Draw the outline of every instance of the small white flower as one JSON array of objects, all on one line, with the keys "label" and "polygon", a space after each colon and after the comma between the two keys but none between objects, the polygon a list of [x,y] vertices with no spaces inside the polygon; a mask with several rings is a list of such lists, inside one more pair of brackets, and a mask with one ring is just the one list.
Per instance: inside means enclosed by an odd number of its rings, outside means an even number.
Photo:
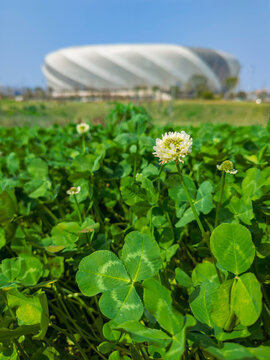
[{"label": "small white flower", "polygon": [[172,132],[166,133],[162,135],[162,139],[156,139],[156,146],[153,147],[155,151],[153,154],[160,159],[160,163],[163,164],[173,161],[177,160],[183,163],[182,159],[192,151],[192,145],[193,139],[184,131],[179,132]]},{"label": "small white flower", "polygon": [[77,187],[71,187],[67,192],[68,195],[76,195],[80,193],[81,187],[79,186]]},{"label": "small white flower", "polygon": [[217,165],[217,169],[221,171],[225,171],[227,173],[232,174],[236,174],[237,172],[237,170],[233,168],[233,163],[231,161],[227,160],[222,163],[223,164]]},{"label": "small white flower", "polygon": [[89,130],[90,126],[88,124],[84,123],[79,123],[81,124],[77,124],[76,128],[78,133],[80,134],[84,134],[85,133]]}]

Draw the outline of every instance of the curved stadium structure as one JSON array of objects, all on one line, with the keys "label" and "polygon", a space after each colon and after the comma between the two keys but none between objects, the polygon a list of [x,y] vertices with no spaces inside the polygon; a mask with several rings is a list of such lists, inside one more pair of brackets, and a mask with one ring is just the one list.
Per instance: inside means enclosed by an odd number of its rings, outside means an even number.
[{"label": "curved stadium structure", "polygon": [[221,92],[226,78],[238,76],[240,69],[240,64],[233,56],[219,51],[165,44],[152,44],[148,45],[105,45],[72,47],[59,50],[47,55],[43,66],[43,70],[50,88],[57,92],[71,92],[75,90],[97,90],[101,91],[108,90],[129,90],[141,87],[151,88],[156,87],[166,91],[173,85],[183,89],[194,75],[202,75],[207,79],[208,87],[216,92]]}]

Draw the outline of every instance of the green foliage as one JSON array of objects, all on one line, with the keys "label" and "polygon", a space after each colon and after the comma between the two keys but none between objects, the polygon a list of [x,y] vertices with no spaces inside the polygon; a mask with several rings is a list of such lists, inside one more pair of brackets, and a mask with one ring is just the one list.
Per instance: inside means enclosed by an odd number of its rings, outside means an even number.
[{"label": "green foliage", "polygon": [[[131,104],[117,104],[107,119],[106,127],[92,124],[89,132],[85,134],[85,149],[74,123],[62,128],[2,128],[0,150],[0,257],[0,359],[106,359],[115,360],[146,359],[185,360],[202,359],[269,359],[270,285],[269,190],[270,183],[269,152],[269,128],[205,124],[198,127],[155,127],[145,110]],[[184,128],[193,138],[193,149],[181,167],[185,183],[206,234],[202,237],[174,163],[161,166],[153,155],[153,147],[156,138],[169,131],[180,131]],[[221,185],[221,174],[215,166],[229,159],[233,162],[238,174],[226,174],[224,190]],[[76,196],[66,194],[72,186],[81,188]],[[34,113],[32,108],[22,110]],[[18,144],[14,148],[14,137]]]},{"label": "green foliage", "polygon": [[250,231],[242,225],[238,224],[221,224],[213,231],[210,242],[211,250],[220,265],[227,270],[237,275],[242,273],[249,269],[254,259],[255,253],[255,248],[252,242]]}]

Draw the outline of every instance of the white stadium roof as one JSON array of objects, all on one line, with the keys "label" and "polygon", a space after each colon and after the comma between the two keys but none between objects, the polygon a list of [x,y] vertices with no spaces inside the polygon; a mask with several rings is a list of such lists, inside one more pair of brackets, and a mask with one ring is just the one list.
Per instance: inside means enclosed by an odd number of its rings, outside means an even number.
[{"label": "white stadium roof", "polygon": [[222,90],[225,78],[238,76],[240,69],[240,64],[233,56],[219,51],[199,48],[194,48],[165,44],[157,44],[141,45],[105,45],[72,47],[59,50],[47,55],[42,69],[47,79],[48,86],[56,91],[93,90],[108,90],[133,89],[137,87],[157,87],[166,90],[173,86],[183,87],[194,75],[202,75],[207,78],[209,87],[213,90],[218,92]]}]

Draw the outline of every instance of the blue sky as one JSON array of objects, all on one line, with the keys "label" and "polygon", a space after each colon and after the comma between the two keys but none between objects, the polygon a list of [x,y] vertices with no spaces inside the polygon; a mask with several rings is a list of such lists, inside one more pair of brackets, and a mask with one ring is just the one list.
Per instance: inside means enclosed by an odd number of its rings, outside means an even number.
[{"label": "blue sky", "polygon": [[270,88],[270,0],[0,0],[0,84],[12,86],[45,86],[46,82],[41,70],[41,66],[47,53],[63,47],[79,45],[125,43],[170,43],[191,46],[206,47],[231,53],[239,60],[242,66],[239,87],[247,91],[258,88]]}]

